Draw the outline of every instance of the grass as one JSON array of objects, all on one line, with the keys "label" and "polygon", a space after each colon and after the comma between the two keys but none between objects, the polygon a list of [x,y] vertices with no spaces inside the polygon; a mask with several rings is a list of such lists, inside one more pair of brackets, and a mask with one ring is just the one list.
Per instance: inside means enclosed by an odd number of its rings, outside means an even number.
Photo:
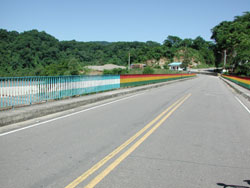
[{"label": "grass", "polygon": [[[154,73],[152,74],[172,74],[183,73],[185,72],[179,71],[170,70],[164,69],[154,69]],[[143,69],[130,69],[127,74],[143,74]]]},{"label": "grass", "polygon": [[206,68],[215,67],[215,65],[201,64],[200,64],[195,67],[191,67],[194,69]]}]

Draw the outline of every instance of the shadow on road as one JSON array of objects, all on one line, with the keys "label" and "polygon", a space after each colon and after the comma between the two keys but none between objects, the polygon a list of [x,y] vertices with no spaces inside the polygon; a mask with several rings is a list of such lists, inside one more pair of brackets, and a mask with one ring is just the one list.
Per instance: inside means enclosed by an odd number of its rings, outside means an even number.
[{"label": "shadow on road", "polygon": [[[233,185],[226,184],[222,183],[217,183],[218,186],[223,186],[223,188],[228,188],[226,187],[231,188],[229,187],[234,188],[250,188],[249,186]],[[245,182],[249,185],[250,185],[250,180],[243,180],[243,182]]]}]

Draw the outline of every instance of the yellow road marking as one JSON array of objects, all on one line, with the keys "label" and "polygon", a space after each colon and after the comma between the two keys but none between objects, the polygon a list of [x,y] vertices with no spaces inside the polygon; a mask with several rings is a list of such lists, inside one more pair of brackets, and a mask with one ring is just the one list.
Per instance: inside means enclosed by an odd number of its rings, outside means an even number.
[{"label": "yellow road marking", "polygon": [[115,156],[122,150],[131,143],[148,129],[163,116],[172,108],[184,98],[186,96],[182,97],[174,103],[159,115],[153,120],[149,123],[143,128],[130,138],[117,148],[101,160],[84,173],[64,188],[73,188],[80,184],[82,182],[87,178],[101,167],[107,162]]},{"label": "yellow road marking", "polygon": [[106,176],[116,167],[129,155],[142,143],[160,126],[178,107],[184,103],[184,101],[188,99],[191,95],[190,93],[188,96],[187,96],[178,104],[163,118],[151,129],[141,138],[126,151],[111,164],[104,170],[91,181],[85,188],[91,188],[98,184],[102,179]]}]

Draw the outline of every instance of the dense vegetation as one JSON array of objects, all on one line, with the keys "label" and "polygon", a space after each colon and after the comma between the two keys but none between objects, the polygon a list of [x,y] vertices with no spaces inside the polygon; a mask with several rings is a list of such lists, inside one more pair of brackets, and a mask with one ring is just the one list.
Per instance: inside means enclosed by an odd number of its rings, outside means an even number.
[{"label": "dense vegetation", "polygon": [[169,62],[173,61],[174,57],[184,57],[189,61],[192,59],[203,64],[214,64],[214,60],[212,48],[213,44],[204,40],[200,37],[198,37],[194,40],[190,39],[183,40],[175,36],[169,36],[162,45],[156,42],[149,41],[147,42],[115,42],[111,43],[105,42],[88,42],[66,41],[59,41],[52,36],[44,32],[39,32],[36,30],[29,31],[22,33],[14,32],[16,31],[9,32],[5,30],[0,30],[0,64],[1,68],[0,72],[0,76],[19,76],[42,75],[76,75],[84,72],[83,67],[87,65],[101,65],[106,64],[127,65],[129,51],[131,55],[131,63],[144,63],[148,60],[153,60],[157,61],[161,58],[165,58]]},{"label": "dense vegetation", "polygon": [[54,37],[44,32],[33,30],[21,33],[0,29],[0,76],[29,76],[52,75],[76,75],[86,73],[84,66],[89,65],[93,65],[114,64],[127,66],[128,58],[128,54],[131,53],[131,63],[143,63],[154,62],[152,66],[159,67],[157,63],[160,59],[164,59],[168,63],[174,61],[182,61],[184,67],[189,65],[208,66],[219,65],[223,60],[220,53],[227,49],[228,61],[227,66],[233,65],[234,70],[241,74],[248,74],[249,66],[249,47],[250,43],[249,36],[249,12],[237,18],[232,22],[223,22],[212,30],[213,34],[212,38],[217,42],[215,43],[206,41],[200,37],[193,39],[182,39],[176,36],[168,36],[162,44],[153,41],[143,42],[88,42],[66,41],[59,41]]},{"label": "dense vegetation", "polygon": [[224,61],[224,57],[226,54],[226,68],[230,70],[233,73],[240,75],[246,75],[250,76],[250,12],[247,12],[240,16],[235,17],[234,21],[225,21],[216,26],[212,30],[212,39],[214,39],[216,43],[215,54],[217,58],[217,62],[221,62]]}]

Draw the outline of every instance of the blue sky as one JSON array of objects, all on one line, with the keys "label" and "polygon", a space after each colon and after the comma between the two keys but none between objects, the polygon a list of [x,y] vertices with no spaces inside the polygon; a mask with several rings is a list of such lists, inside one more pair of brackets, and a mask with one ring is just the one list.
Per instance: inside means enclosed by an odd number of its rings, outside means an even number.
[{"label": "blue sky", "polygon": [[175,35],[181,38],[193,38],[200,36],[207,40],[210,40],[211,34],[211,29],[222,21],[232,21],[235,16],[244,14],[242,13],[250,10],[250,0],[122,0],[29,0],[0,0],[0,28],[9,30],[10,31],[14,30],[20,32],[35,29],[46,32],[61,40],[94,41],[140,41],[144,42],[150,40],[162,43],[169,35]]}]

